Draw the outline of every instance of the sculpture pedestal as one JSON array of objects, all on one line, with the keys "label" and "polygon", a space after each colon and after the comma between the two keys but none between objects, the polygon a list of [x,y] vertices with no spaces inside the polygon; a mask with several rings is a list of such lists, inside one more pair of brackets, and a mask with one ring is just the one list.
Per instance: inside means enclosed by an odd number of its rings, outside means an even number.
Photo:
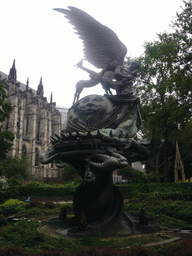
[{"label": "sculpture pedestal", "polygon": [[[91,190],[87,190],[88,187],[83,184],[77,189],[76,194],[74,198],[75,217],[69,219],[63,220],[59,220],[59,218],[54,218],[49,221],[47,225],[56,233],[68,237],[80,237],[88,235],[100,237],[115,236],[127,236],[135,234],[144,233],[149,233],[157,231],[160,228],[157,224],[150,222],[146,225],[139,225],[139,218],[136,217],[123,212],[123,199],[121,194],[117,188],[113,184],[110,178],[104,189],[100,194],[99,192],[95,201],[94,199],[90,205],[89,199],[92,198],[95,193],[95,189]],[[75,205],[77,200],[79,205]],[[84,195],[87,194],[87,197]],[[95,186],[97,187],[97,183]]]},{"label": "sculpture pedestal", "polygon": [[128,214],[124,212],[121,217],[117,222],[108,224],[109,225],[104,225],[100,222],[96,223],[91,223],[89,229],[85,231],[79,231],[78,227],[75,222],[75,218],[72,218],[64,221],[60,221],[59,218],[54,218],[50,219],[47,225],[48,228],[54,233],[65,236],[66,237],[82,237],[87,235],[99,237],[123,236],[128,236],[136,234],[146,234],[156,232],[159,230],[159,226],[155,223],[149,222],[149,224],[147,225],[140,225],[139,222],[139,218],[136,217]]}]

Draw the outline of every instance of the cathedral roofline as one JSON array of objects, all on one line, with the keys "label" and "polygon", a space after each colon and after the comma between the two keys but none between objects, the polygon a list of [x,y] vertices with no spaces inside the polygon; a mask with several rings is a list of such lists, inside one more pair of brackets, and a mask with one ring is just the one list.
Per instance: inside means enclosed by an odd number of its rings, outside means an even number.
[{"label": "cathedral roofline", "polygon": [[[0,72],[0,82],[5,83],[5,82],[9,82],[8,75],[4,73],[1,71]],[[10,81],[12,82],[18,86],[18,82],[20,85],[19,87],[21,91],[25,91],[27,86],[28,85],[24,84],[21,82],[17,80],[15,81]],[[33,89],[29,87],[28,86],[28,90],[32,90],[32,91],[36,97],[37,92]],[[2,81],[3,80],[5,81]]]},{"label": "cathedral roofline", "polygon": [[[10,82],[16,85],[18,91],[27,92],[33,93],[34,97],[36,97],[38,95],[36,90],[30,87],[29,86],[29,78],[27,78],[26,84],[23,83],[17,80],[14,81],[13,79],[10,80],[8,75],[1,71],[0,72],[0,81],[6,88]],[[48,104],[51,104],[55,106],[55,107],[60,109],[64,109],[68,110],[69,108],[65,106],[57,105],[56,102],[53,102],[53,94],[52,97],[50,99],[50,103],[48,101]],[[41,76],[39,85],[43,90],[42,78]],[[16,71],[15,64],[15,59],[13,62],[12,68]],[[42,96],[43,99],[46,100],[47,100],[47,97]]]}]

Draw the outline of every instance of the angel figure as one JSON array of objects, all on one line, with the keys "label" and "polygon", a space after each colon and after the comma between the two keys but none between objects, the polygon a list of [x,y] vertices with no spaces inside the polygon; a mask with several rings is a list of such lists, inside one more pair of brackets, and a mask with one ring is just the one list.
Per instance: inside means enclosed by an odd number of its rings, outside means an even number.
[{"label": "angel figure", "polygon": [[[124,90],[124,88],[130,85],[130,83],[135,77],[135,73],[130,69],[123,66],[124,59],[127,52],[126,46],[122,43],[114,32],[109,28],[103,25],[96,20],[85,12],[75,7],[69,7],[69,9],[63,9],[57,8],[53,10],[63,13],[65,16],[73,26],[80,38],[83,42],[84,48],[84,53],[85,59],[97,68],[102,70],[101,72],[97,73],[86,68],[82,66],[82,61],[77,64],[76,66],[89,73],[90,80],[81,80],[77,82],[76,87],[76,91],[73,103],[77,102],[79,98],[80,94],[85,87],[91,87],[101,83],[103,88],[107,94],[112,94],[111,89],[115,89],[117,94],[121,94]],[[135,65],[135,72],[138,68]],[[125,71],[123,75],[122,70]]]}]

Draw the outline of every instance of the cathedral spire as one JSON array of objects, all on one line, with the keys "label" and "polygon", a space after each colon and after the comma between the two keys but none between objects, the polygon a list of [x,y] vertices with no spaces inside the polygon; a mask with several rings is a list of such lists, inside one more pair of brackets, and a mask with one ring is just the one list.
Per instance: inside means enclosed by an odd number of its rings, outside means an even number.
[{"label": "cathedral spire", "polygon": [[15,66],[15,59],[14,59],[12,67],[10,70],[8,77],[9,80],[14,80],[16,83],[17,76],[17,72]]},{"label": "cathedral spire", "polygon": [[27,78],[26,86],[26,90],[30,89],[29,88],[29,78]]},{"label": "cathedral spire", "polygon": [[50,103],[54,102],[53,101],[53,95],[51,91],[50,99]]},{"label": "cathedral spire", "polygon": [[[181,156],[178,145],[178,141],[176,141],[176,151],[175,164],[174,168],[175,178],[175,182],[181,182],[179,181],[185,182],[186,180],[184,169],[183,160],[182,162]],[[180,170],[180,174],[181,174],[179,178],[179,172]]]},{"label": "cathedral spire", "polygon": [[40,83],[39,83],[37,91],[37,95],[41,96],[42,98],[44,95],[44,91],[42,83],[42,76],[40,79]]}]

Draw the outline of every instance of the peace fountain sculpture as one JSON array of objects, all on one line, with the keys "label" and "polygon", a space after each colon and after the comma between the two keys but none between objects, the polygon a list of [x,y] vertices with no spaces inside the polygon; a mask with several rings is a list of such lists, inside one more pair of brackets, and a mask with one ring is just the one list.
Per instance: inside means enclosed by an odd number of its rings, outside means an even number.
[{"label": "peace fountain sculpture", "polygon": [[[49,225],[54,226],[57,233],[70,237],[88,234],[95,235],[99,233],[105,236],[115,234],[129,234],[140,229],[137,221],[127,214],[123,212],[123,200],[122,196],[118,190],[113,184],[112,175],[112,171],[125,167],[129,163],[137,161],[143,161],[148,158],[149,152],[144,146],[144,142],[137,139],[137,115],[139,103],[139,98],[134,94],[133,83],[139,67],[138,63],[133,62],[128,65],[124,64],[124,60],[127,50],[125,46],[113,31],[100,23],[83,11],[74,7],[69,7],[69,9],[53,9],[59,12],[63,13],[76,30],[76,32],[83,41],[85,59],[102,71],[97,73],[84,67],[82,61],[77,64],[77,66],[90,74],[90,80],[80,80],[76,85],[76,91],[72,107],[68,111],[66,131],[62,131],[60,135],[55,134],[55,137],[51,137],[51,146],[41,154],[40,159],[41,164],[48,164],[54,161],[59,168],[69,164],[76,168],[83,180],[83,182],[77,189],[73,200],[74,218],[61,221],[60,219],[50,221]],[[103,96],[99,95],[90,95],[83,98],[79,99],[80,94],[84,88],[95,86],[100,83],[107,94]],[[111,90],[116,91],[114,96]]]}]

